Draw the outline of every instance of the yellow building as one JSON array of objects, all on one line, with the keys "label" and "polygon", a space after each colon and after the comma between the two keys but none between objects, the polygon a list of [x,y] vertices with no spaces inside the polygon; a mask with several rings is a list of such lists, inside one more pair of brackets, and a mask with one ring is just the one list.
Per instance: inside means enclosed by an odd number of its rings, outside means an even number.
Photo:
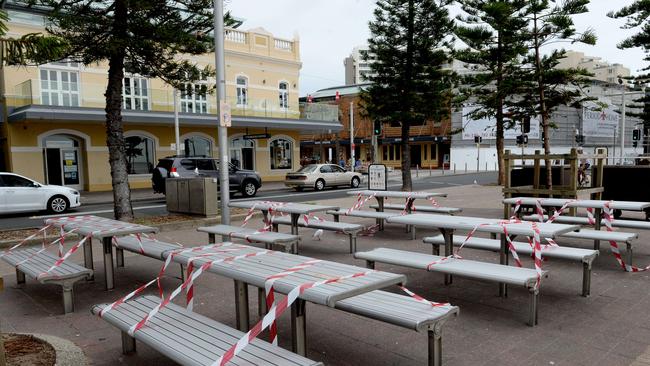
[{"label": "yellow building", "polygon": [[[0,152],[3,156],[0,170],[12,171],[49,184],[60,184],[87,191],[111,190],[111,182],[105,131],[104,97],[107,81],[107,64],[85,65],[65,60],[36,67],[4,67],[0,84],[6,107],[0,123]],[[341,128],[336,108],[315,114],[301,107],[298,101],[300,64],[299,39],[288,40],[277,38],[260,27],[246,31],[230,28],[226,33],[226,97],[232,109],[233,123],[228,136],[230,161],[242,168],[257,170],[265,181],[283,180],[286,173],[299,167],[300,133],[306,131],[336,132]],[[126,73],[124,81],[124,98],[123,117],[131,188],[151,187],[150,177],[158,159],[175,154],[174,101],[172,89],[160,80]],[[178,104],[182,152],[187,155],[218,156],[217,137],[216,96],[193,92],[216,82],[213,78],[189,85],[178,93]],[[42,15],[23,8],[9,8],[9,36],[18,37],[25,34],[44,31],[44,20]],[[211,65],[214,69],[214,53],[189,57],[201,67]]]}]

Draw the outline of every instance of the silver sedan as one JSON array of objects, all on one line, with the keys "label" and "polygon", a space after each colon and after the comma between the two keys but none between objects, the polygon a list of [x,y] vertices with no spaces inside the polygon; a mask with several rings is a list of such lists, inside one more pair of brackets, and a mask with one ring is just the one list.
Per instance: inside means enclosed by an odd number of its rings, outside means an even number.
[{"label": "silver sedan", "polygon": [[360,185],[362,175],[359,173],[346,171],[338,165],[330,164],[310,164],[303,167],[296,172],[287,174],[285,178],[285,186],[293,188],[297,191],[301,191],[305,188],[313,188],[318,191],[322,190],[326,187],[347,186],[356,188]]}]

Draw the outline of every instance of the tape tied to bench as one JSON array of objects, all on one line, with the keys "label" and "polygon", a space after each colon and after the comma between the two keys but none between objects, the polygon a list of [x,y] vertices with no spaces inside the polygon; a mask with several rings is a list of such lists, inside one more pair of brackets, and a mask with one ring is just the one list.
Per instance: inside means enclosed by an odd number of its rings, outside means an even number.
[{"label": "tape tied to bench", "polygon": [[232,346],[218,359],[210,365],[212,366],[224,366],[236,356],[258,336],[262,331],[268,327],[288,309],[306,290],[320,286],[342,281],[348,279],[361,277],[376,272],[372,270],[361,272],[334,278],[330,278],[322,281],[305,283],[298,286],[293,289],[280,301],[273,305],[266,315]]},{"label": "tape tied to bench", "polygon": [[448,307],[452,305],[449,303],[441,303],[435,302],[428,300],[421,296],[413,292],[407,288],[403,286],[399,286],[401,290],[411,297],[412,298],[422,303],[430,305],[433,307]]},{"label": "tape tied to bench", "polygon": [[187,279],[169,295],[158,304],[142,319],[128,329],[128,333],[131,337],[139,330],[143,328],[150,321],[154,318],[159,311],[163,309],[177,296],[183,291],[187,289],[202,273],[209,269],[212,265],[220,263],[235,261],[241,259],[268,254],[273,251],[268,250],[236,256],[229,257],[208,261],[193,271],[192,275]]},{"label": "tape tied to bench", "polygon": [[[643,267],[639,267],[635,266],[625,263],[621,256],[619,247],[617,242],[613,240],[609,240],[611,250],[615,258],[624,271],[629,272],[642,272],[650,270],[650,265]],[[610,206],[611,205],[611,201],[605,203],[603,210],[603,216],[606,229],[609,233],[614,231],[612,224],[614,220],[613,211]]]},{"label": "tape tied to bench", "polygon": [[5,252],[0,253],[0,258],[11,253],[11,251],[20,247],[32,239],[38,236],[42,233],[44,235],[43,242],[43,246],[45,246],[45,242],[46,238],[47,230],[53,227],[53,225],[49,224],[43,227],[33,234],[24,239],[20,242],[12,246],[4,251]]},{"label": "tape tied to bench", "polygon": [[[33,258],[45,251],[51,246],[55,244],[56,244],[62,240],[62,237],[60,237],[47,244],[43,243],[41,249],[31,254],[24,259],[16,263],[15,267],[17,268],[21,265],[28,262],[29,261]],[[77,229],[74,229],[64,235],[63,237],[73,234],[76,230]]]},{"label": "tape tied to bench", "polygon": [[367,202],[368,201],[376,196],[376,195],[375,191],[373,193],[363,198],[362,199],[363,195],[360,193],[357,194],[357,200],[354,205],[346,210],[345,215],[348,215],[354,211],[361,209]]},{"label": "tape tied to bench", "polygon": [[43,276],[48,275],[50,272],[59,267],[73,254],[83,245],[86,241],[91,240],[92,236],[91,234],[87,235],[76,244],[73,246],[48,269],[37,276],[37,279],[39,279]]},{"label": "tape tied to bench", "polygon": [[[276,281],[287,276],[300,271],[320,262],[323,260],[313,259],[315,260],[310,260],[290,268],[282,272],[277,273],[266,278],[265,285],[265,296],[266,305],[267,309],[271,309],[275,303],[275,291],[273,286]],[[271,344],[277,346],[277,324],[274,320],[270,326],[269,333],[269,340]]]}]

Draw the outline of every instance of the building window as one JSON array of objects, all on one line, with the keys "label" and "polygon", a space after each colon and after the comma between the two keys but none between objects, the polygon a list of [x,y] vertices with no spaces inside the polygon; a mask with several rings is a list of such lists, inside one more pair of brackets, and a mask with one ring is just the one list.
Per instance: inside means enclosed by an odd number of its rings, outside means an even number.
[{"label": "building window", "polygon": [[237,104],[239,106],[244,106],[248,104],[248,80],[246,77],[242,76],[238,76],[236,80],[236,84]]},{"label": "building window", "polygon": [[234,138],[231,140],[230,151],[230,155],[231,163],[235,166],[242,169],[252,170],[254,169],[255,155],[255,144],[253,140],[248,139],[244,139],[242,136],[238,138]]},{"label": "building window", "polygon": [[388,160],[388,146],[383,146],[383,160],[386,161]]},{"label": "building window", "polygon": [[152,139],[142,136],[131,136],[125,138],[126,145],[127,165],[128,174],[149,174],[153,171],[155,158],[154,153],[154,143]]},{"label": "building window", "polygon": [[147,79],[138,77],[125,77],[123,81],[123,91],[124,109],[131,110],[149,110],[149,93]]},{"label": "building window", "polygon": [[431,144],[430,147],[430,152],[431,150],[430,156],[431,160],[437,160],[437,144]]},{"label": "building window", "polygon": [[430,144],[424,144],[423,146],[422,144],[423,156],[423,160],[428,160],[428,152]]},{"label": "building window", "polygon": [[288,107],[288,83],[284,82],[280,82],[279,85],[279,102],[280,108],[285,109],[289,108]]},{"label": "building window", "polygon": [[197,136],[193,136],[188,138],[184,139],[184,152],[185,156],[205,156],[212,157],[212,144],[210,140],[206,138]]},{"label": "building window", "polygon": [[290,140],[284,139],[277,139],[270,142],[270,157],[271,169],[292,169],[292,164],[293,144]]},{"label": "building window", "polygon": [[41,92],[42,104],[46,105],[79,107],[79,99],[79,79],[78,72],[44,69],[40,69]]},{"label": "building window", "polygon": [[186,113],[195,113],[206,114],[208,113],[207,100],[207,95],[208,91],[207,86],[207,78],[201,75],[199,83],[188,83],[183,86],[180,91],[181,112]]}]

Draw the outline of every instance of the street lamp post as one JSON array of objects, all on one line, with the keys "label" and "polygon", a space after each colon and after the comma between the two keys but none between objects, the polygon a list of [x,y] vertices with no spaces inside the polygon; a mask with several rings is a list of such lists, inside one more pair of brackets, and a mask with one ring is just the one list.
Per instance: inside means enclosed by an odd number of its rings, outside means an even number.
[{"label": "street lamp post", "polygon": [[623,89],[622,92],[621,122],[620,141],[620,152],[622,157],[619,164],[623,165],[624,161],[625,153],[625,138],[626,116],[626,86],[623,79],[620,76],[618,79],[619,84],[621,84]]},{"label": "street lamp post", "polygon": [[[218,120],[221,118],[221,103],[225,99],[225,64],[224,41],[224,21],[223,0],[214,0],[214,28],[216,83],[217,111]],[[227,138],[228,130],[223,121],[219,120],[218,133],[219,154],[220,166],[219,172],[221,207],[221,223],[226,225],[230,224],[229,195],[229,169],[227,151]]]}]

